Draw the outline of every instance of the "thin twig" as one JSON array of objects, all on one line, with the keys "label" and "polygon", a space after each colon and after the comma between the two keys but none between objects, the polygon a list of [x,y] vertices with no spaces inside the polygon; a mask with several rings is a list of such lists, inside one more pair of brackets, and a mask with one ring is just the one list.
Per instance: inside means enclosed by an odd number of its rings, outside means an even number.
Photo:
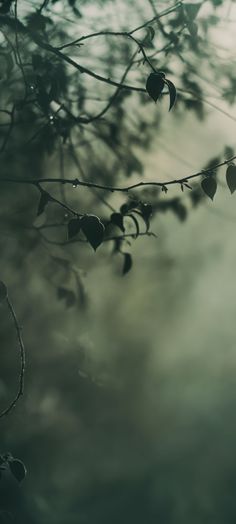
[{"label": "thin twig", "polygon": [[174,6],[164,11],[159,14],[155,14],[155,16],[150,20],[128,32],[126,31],[113,31],[105,30],[88,34],[61,46],[56,49],[61,50],[76,45],[86,40],[102,36],[125,37],[130,37],[134,33],[150,25],[155,22],[161,18],[170,14],[179,8],[182,2],[177,2]]},{"label": "thin twig", "polygon": [[[79,178],[72,179],[50,178],[28,179],[19,178],[7,177],[0,178],[0,183],[9,183],[24,184],[29,185],[38,186],[45,183],[60,184],[67,184],[78,187],[81,186],[90,188],[94,188],[104,190],[111,192],[122,192],[126,193],[130,191],[130,190],[142,188],[148,186],[152,186],[163,187],[173,185],[178,185],[184,183],[201,176],[206,175],[223,166],[227,165],[232,162],[236,159],[236,154],[230,158],[223,161],[207,169],[203,169],[193,174],[177,179],[170,180],[157,182],[158,181],[139,182],[125,187],[109,186],[104,185],[91,182],[87,182],[77,179]],[[72,210],[68,209],[72,213],[79,216],[79,214]],[[54,201],[62,205],[56,198],[52,197]],[[63,205],[63,207],[67,207]]]},{"label": "thin twig", "polygon": [[25,368],[26,364],[25,349],[24,344],[21,333],[21,328],[18,322],[17,317],[12,304],[8,296],[6,298],[7,305],[11,315],[15,329],[19,345],[20,357],[20,365],[19,384],[17,393],[15,397],[8,406],[8,407],[3,410],[0,414],[0,418],[2,418],[10,413],[15,407],[20,398],[23,394],[24,390],[24,386]]},{"label": "thin twig", "polygon": [[[124,240],[128,238],[136,240],[137,238],[146,236],[149,237],[156,237],[155,233],[154,233],[150,231],[147,231],[143,232],[139,232],[138,237],[136,232],[134,233],[125,233],[122,235],[116,235],[108,237],[103,238],[103,243],[111,241]],[[89,244],[89,242],[85,239],[79,238],[75,238],[70,240],[60,241],[52,240],[48,238],[43,234],[39,228],[35,228],[40,235],[43,240],[47,243],[52,245],[61,246],[66,246],[72,244],[78,243]]]}]

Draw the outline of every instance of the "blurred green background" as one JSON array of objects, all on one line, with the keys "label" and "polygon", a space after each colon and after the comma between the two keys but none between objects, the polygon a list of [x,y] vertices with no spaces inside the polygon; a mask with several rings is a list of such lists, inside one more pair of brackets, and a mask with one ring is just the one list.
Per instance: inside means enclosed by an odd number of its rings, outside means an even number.
[{"label": "blurred green background", "polygon": [[[34,246],[34,237],[12,224],[11,220],[21,223],[25,216],[34,217],[29,198],[36,195],[27,189],[5,188],[0,196],[2,221],[1,234],[1,279],[6,282],[23,332],[27,355],[25,394],[12,414],[0,421],[0,452],[10,452],[25,462],[28,471],[26,479],[20,486],[9,475],[0,486],[0,505],[4,510],[1,521],[38,524],[157,524],[234,524],[236,519],[236,466],[235,443],[236,436],[235,271],[235,197],[226,189],[222,170],[219,176],[220,185],[214,202],[204,200],[198,208],[190,209],[187,221],[181,222],[169,212],[156,216],[151,227],[158,238],[140,238],[132,244],[134,267],[128,275],[121,277],[119,263],[113,261],[107,246],[101,246],[96,255],[89,247],[82,253],[78,247],[71,253],[82,274],[88,307],[67,307],[56,297],[61,274],[48,257],[45,246]],[[209,107],[204,123],[192,114],[176,118],[166,113],[148,151],[137,150],[147,179],[179,178],[200,169],[227,146],[235,146],[235,121]],[[17,349],[14,330],[7,311],[2,304],[0,311],[1,337],[0,401],[3,408],[13,395],[18,371]],[[232,51],[229,25],[227,21],[218,29],[217,38]],[[57,168],[53,158],[44,160],[44,174],[55,173]],[[33,159],[23,157],[20,163],[15,157],[15,172],[22,172]],[[59,256],[57,247],[52,246],[50,253],[55,257]],[[226,111],[226,103],[219,101],[219,106]],[[73,280],[67,283],[73,288]]]}]

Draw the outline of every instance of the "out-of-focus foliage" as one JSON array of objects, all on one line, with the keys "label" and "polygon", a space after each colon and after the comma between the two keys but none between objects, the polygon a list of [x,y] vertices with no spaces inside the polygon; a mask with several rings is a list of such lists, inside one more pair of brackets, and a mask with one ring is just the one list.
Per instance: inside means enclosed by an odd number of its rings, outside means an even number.
[{"label": "out-of-focus foliage", "polygon": [[[8,206],[22,211],[20,220],[7,217],[12,229],[24,237],[22,244],[27,249],[36,249],[39,244],[57,243],[63,247],[67,242],[75,244],[87,242],[97,247],[106,241],[107,246],[114,243],[115,252],[122,255],[122,247],[127,239],[150,234],[150,218],[159,210],[169,208],[183,221],[187,212],[179,197],[162,200],[168,188],[153,176],[152,181],[157,187],[150,186],[150,192],[142,191],[142,184],[146,181],[140,151],[149,149],[161,123],[167,118],[166,97],[172,112],[170,118],[182,118],[188,112],[193,110],[202,121],[208,101],[206,82],[218,87],[227,99],[226,81],[232,82],[234,71],[216,67],[210,32],[221,18],[216,8],[220,3],[207,1],[203,3],[178,2],[174,5],[163,1],[157,9],[154,1],[141,2],[135,7],[133,2],[112,6],[104,1],[105,19],[99,16],[99,3],[66,1],[34,3],[2,2],[0,22],[2,43],[1,58],[2,65],[1,84],[1,150],[3,169],[2,195],[13,200]],[[201,183],[205,193],[213,196],[214,179],[206,179]],[[92,242],[81,224],[93,220]],[[179,188],[192,191],[187,177],[180,181]],[[11,179],[11,197],[6,179]],[[132,188],[126,191],[115,191],[123,187]],[[153,107],[148,95],[158,104]],[[120,23],[116,16],[117,8],[120,13]],[[37,204],[37,190],[41,196]],[[130,178],[130,184],[125,182],[126,177]],[[17,187],[17,199],[13,198]],[[59,179],[54,185],[52,179]],[[126,216],[132,220],[121,219]],[[98,218],[89,219],[90,215]]]},{"label": "out-of-focus foliage", "polygon": [[[112,270],[128,280],[136,261],[132,247],[145,236],[150,243],[156,241],[158,219],[169,212],[183,223],[199,204],[213,199],[221,182],[222,166],[226,175],[226,183],[231,194],[236,190],[235,153],[230,144],[215,152],[215,156],[199,166],[197,173],[190,170],[189,175],[173,172],[170,179],[159,174],[158,155],[156,170],[146,172],[145,160],[165,125],[178,125],[181,135],[181,124],[195,115],[204,127],[209,108],[232,117],[227,106],[235,103],[236,70],[231,60],[221,56],[212,34],[220,26],[222,1],[188,2],[123,1],[49,0],[40,2],[1,0],[0,5],[0,138],[1,170],[0,181],[1,251],[4,255],[1,267],[1,280],[18,285],[19,302],[24,310],[26,333],[28,322],[32,324],[29,340],[35,339],[39,354],[29,357],[29,375],[36,366],[41,372],[30,376],[26,406],[21,413],[21,418],[30,413],[31,428],[19,431],[19,451],[15,436],[9,437],[5,419],[0,461],[2,522],[14,521],[14,504],[16,508],[16,522],[57,522],[72,524],[76,522],[154,522],[158,520],[173,524],[167,501],[152,510],[152,502],[146,500],[147,494],[155,491],[156,465],[143,476],[144,481],[135,483],[135,465],[121,487],[116,473],[108,488],[108,479],[112,478],[112,464],[103,468],[100,493],[90,485],[99,478],[100,458],[91,456],[90,472],[92,480],[82,479],[77,470],[65,471],[67,464],[83,463],[83,475],[88,465],[78,449],[70,450],[70,441],[60,461],[60,437],[65,444],[66,430],[78,432],[83,441],[92,440],[94,428],[98,441],[93,452],[105,457],[104,449],[112,437],[120,452],[113,471],[119,470],[119,459],[124,466],[126,459],[122,454],[123,429],[119,427],[120,420],[125,421],[132,435],[127,449],[131,455],[134,445],[134,463],[144,448],[135,445],[135,431],[140,432],[128,402],[133,379],[137,393],[139,379],[146,361],[141,347],[132,370],[132,358],[139,346],[138,336],[129,358],[124,347],[116,357],[118,369],[124,370],[128,358],[126,383],[119,384],[114,376],[111,386],[104,370],[94,376],[81,343],[72,338],[58,341],[58,347],[66,346],[69,354],[66,364],[60,364],[64,354],[58,355],[52,327],[54,322],[63,324],[63,316],[67,314],[68,330],[73,332],[78,319],[91,329],[92,320],[85,318],[90,301],[104,286],[94,281],[88,296],[84,286],[84,274],[111,263]],[[7,349],[15,342],[11,321],[2,307],[2,366],[14,387],[11,368],[14,358]],[[14,456],[22,456],[30,475],[31,461],[33,470],[33,501],[26,503],[16,481],[21,482],[26,474],[24,463],[3,449],[12,442]],[[58,501],[59,509],[46,506],[42,485],[46,488],[47,466],[50,471],[53,505],[66,488],[67,479],[70,492],[75,481],[79,483],[80,493],[72,490],[65,501]],[[51,389],[43,402],[40,396],[42,385],[52,376]],[[58,394],[57,367],[65,369],[65,377],[60,379],[64,394]],[[113,502],[127,509],[127,515],[114,515]],[[172,154],[172,138],[168,133],[162,147]],[[132,504],[138,492],[144,508],[151,508],[149,513]],[[53,413],[55,426],[62,433],[56,437],[49,425]],[[39,303],[30,300],[31,290],[36,285]],[[41,294],[42,280],[47,290],[45,303]],[[0,299],[6,300],[5,286],[0,287]],[[119,305],[134,291],[127,288]],[[145,460],[139,459],[137,467],[145,470]],[[106,309],[112,334],[112,313]],[[163,486],[158,486],[159,493],[165,489],[165,474],[163,470]],[[12,427],[16,433],[19,420],[15,411],[16,421]],[[73,375],[79,360],[79,379]],[[40,484],[41,495],[37,495],[37,480]],[[79,383],[79,392],[74,392],[74,384]],[[26,439],[33,441],[34,453]],[[147,444],[144,434],[139,442]],[[47,368],[42,364],[47,355]],[[55,308],[55,319],[50,311]],[[16,323],[16,332],[22,329]],[[76,419],[77,408],[81,418]],[[75,357],[74,346],[79,350]]]}]

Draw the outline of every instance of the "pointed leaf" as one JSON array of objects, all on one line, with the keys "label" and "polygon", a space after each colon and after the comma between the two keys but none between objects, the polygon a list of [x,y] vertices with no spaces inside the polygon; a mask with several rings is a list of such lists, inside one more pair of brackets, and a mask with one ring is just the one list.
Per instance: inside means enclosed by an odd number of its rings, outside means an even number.
[{"label": "pointed leaf", "polygon": [[152,206],[151,204],[144,203],[142,204],[141,205],[141,211],[142,217],[146,225],[146,230],[148,233],[150,226],[150,218],[152,214],[153,211]]},{"label": "pointed leaf", "polygon": [[166,79],[165,82],[167,84],[169,91],[170,103],[169,107],[169,111],[171,110],[174,105],[176,100],[177,94],[175,86],[170,80]]},{"label": "pointed leaf", "polygon": [[217,189],[217,184],[216,179],[211,176],[204,178],[201,183],[201,186],[204,192],[212,201],[213,199]]},{"label": "pointed leaf", "polygon": [[127,274],[130,270],[132,266],[132,256],[128,253],[123,253],[124,257],[124,261],[122,273],[123,275]]},{"label": "pointed leaf", "polygon": [[7,298],[8,294],[6,285],[1,281],[0,282],[0,303],[4,301]]},{"label": "pointed leaf", "polygon": [[8,462],[10,470],[12,474],[16,479],[19,483],[20,482],[25,478],[27,472],[24,463],[20,460],[16,459],[12,459]]},{"label": "pointed leaf", "polygon": [[198,32],[198,24],[197,26],[196,22],[193,22],[189,20],[186,25],[187,25],[190,35],[194,38],[197,36]]},{"label": "pointed leaf", "polygon": [[136,238],[137,238],[140,232],[139,224],[137,219],[136,218],[133,214],[128,214],[127,217],[131,218],[133,221],[135,225],[136,229],[136,236],[135,234]]},{"label": "pointed leaf", "polygon": [[38,206],[37,215],[37,216],[41,215],[44,211],[46,206],[51,199],[51,196],[45,191],[41,191],[41,194]]},{"label": "pointed leaf", "polygon": [[142,203],[141,205],[141,209],[143,217],[148,218],[152,215],[153,209],[152,210],[152,205],[147,203]]},{"label": "pointed leaf", "polygon": [[77,235],[79,232],[81,228],[81,222],[80,218],[74,218],[76,219],[71,219],[68,224],[68,238],[70,239]]},{"label": "pointed leaf", "polygon": [[197,16],[202,4],[202,3],[195,4],[191,4],[187,3],[188,4],[184,4],[184,8],[187,15],[189,19],[193,21]]},{"label": "pointed leaf", "polygon": [[153,46],[152,42],[155,36],[155,31],[153,27],[151,26],[147,26],[146,29],[147,34],[146,35],[143,41],[142,40],[142,45],[146,47],[151,47]]},{"label": "pointed leaf", "polygon": [[96,251],[97,247],[102,243],[104,236],[105,227],[98,217],[94,215],[84,215],[81,220],[81,228],[86,238],[95,251]]},{"label": "pointed leaf", "polygon": [[154,39],[155,35],[155,31],[153,27],[151,26],[147,26],[146,28],[148,35],[149,40],[153,41],[152,40]]},{"label": "pointed leaf", "polygon": [[124,223],[124,218],[122,214],[120,213],[115,213],[117,212],[113,213],[112,212],[111,218],[111,222],[121,229],[122,232],[125,232]]},{"label": "pointed leaf", "polygon": [[226,180],[228,187],[230,190],[231,194],[233,194],[236,189],[236,165],[232,164],[227,167],[226,176]]},{"label": "pointed leaf", "polygon": [[148,78],[146,84],[146,88],[147,92],[152,99],[156,102],[160,96],[163,90],[165,84],[164,81],[164,75],[159,73],[151,73]]}]

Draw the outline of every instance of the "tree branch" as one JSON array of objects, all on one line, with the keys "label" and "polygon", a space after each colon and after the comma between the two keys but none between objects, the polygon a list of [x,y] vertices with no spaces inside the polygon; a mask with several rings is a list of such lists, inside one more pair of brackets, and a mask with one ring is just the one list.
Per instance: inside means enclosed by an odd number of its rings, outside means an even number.
[{"label": "tree branch", "polygon": [[0,418],[2,418],[10,413],[16,405],[18,401],[23,394],[24,390],[24,386],[25,366],[26,362],[25,355],[25,349],[24,344],[21,333],[21,328],[19,324],[12,304],[8,296],[6,296],[6,302],[12,318],[16,333],[19,345],[20,355],[20,359],[21,365],[19,377],[19,384],[17,393],[15,397],[6,409],[3,410],[0,414]]},{"label": "tree branch", "polygon": [[[218,168],[228,164],[232,162],[236,159],[236,154],[234,156],[215,165],[208,169],[204,169],[186,177],[178,179],[156,182],[157,181],[140,182],[124,187],[113,186],[109,186],[95,183],[82,181],[77,178],[73,179],[51,178],[41,178],[33,180],[29,179],[17,178],[9,177],[11,178],[5,178],[7,177],[0,178],[0,183],[12,183],[21,184],[32,185],[39,188],[40,184],[48,183],[57,184],[68,184],[74,187],[83,187],[99,189],[104,190],[111,192],[122,192],[126,193],[133,189],[137,189],[149,186],[161,187],[162,188],[168,186],[177,185],[185,183],[191,180],[199,177],[205,174],[206,175],[212,172]],[[79,214],[63,205],[67,210],[74,214],[79,216]],[[63,204],[55,198],[53,196],[52,199],[53,200],[61,205]]]}]

